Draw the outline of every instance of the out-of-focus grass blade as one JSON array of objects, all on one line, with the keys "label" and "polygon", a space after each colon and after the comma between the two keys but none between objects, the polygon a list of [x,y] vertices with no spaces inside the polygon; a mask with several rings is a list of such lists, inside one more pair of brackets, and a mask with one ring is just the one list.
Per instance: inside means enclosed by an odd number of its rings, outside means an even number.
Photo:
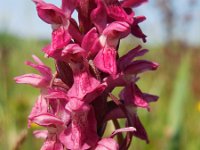
[{"label": "out-of-focus grass blade", "polygon": [[190,54],[188,54],[183,57],[182,58],[180,65],[180,66],[177,71],[176,80],[175,80],[173,89],[172,96],[170,99],[169,109],[168,124],[168,130],[169,140],[170,140],[168,144],[169,148],[167,149],[177,149],[178,139],[180,131],[181,128],[183,123],[184,109],[184,105],[187,97],[188,91],[189,82],[190,76]]}]

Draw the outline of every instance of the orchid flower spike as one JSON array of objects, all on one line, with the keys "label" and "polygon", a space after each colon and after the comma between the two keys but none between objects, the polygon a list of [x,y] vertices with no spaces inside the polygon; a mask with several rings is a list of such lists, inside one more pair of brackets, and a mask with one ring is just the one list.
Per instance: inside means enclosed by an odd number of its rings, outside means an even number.
[{"label": "orchid flower spike", "polygon": [[[137,113],[137,109],[150,109],[149,103],[157,101],[158,97],[144,92],[138,87],[137,82],[141,73],[148,71],[156,70],[158,66],[157,63],[146,60],[141,60],[137,58],[149,51],[137,45],[123,56],[119,57],[120,45],[120,40],[128,36],[132,35],[146,42],[146,36],[139,27],[139,23],[145,20],[145,16],[135,16],[134,8],[148,1],[146,0],[62,0],[62,5],[59,7],[53,4],[48,3],[43,0],[33,0],[36,6],[38,16],[46,23],[51,25],[52,29],[52,39],[50,43],[42,49],[46,57],[54,59],[56,68],[56,73],[52,74],[51,69],[44,64],[39,58],[33,55],[34,62],[26,61],[27,65],[37,70],[39,74],[30,73],[13,78],[18,83],[28,84],[40,89],[40,94],[33,107],[28,119],[28,125],[30,128],[32,124],[36,124],[46,129],[34,131],[34,135],[38,138],[43,138],[44,140],[41,150],[118,150],[128,150],[132,138],[136,137],[149,142],[148,136]],[[109,137],[103,137],[108,121],[112,120],[115,129]],[[117,97],[111,94],[116,87],[122,87]],[[74,19],[72,14],[75,10],[78,14],[78,20]],[[126,119],[125,125],[121,128],[120,119]]]}]

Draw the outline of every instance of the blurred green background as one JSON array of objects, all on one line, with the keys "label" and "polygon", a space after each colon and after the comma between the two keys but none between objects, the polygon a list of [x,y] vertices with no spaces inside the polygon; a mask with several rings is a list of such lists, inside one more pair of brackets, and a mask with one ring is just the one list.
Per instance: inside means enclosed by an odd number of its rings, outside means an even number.
[{"label": "blurred green background", "polygon": [[[142,58],[158,62],[160,66],[158,70],[154,72],[147,72],[141,75],[141,80],[137,83],[143,91],[158,95],[160,97],[157,103],[152,103],[150,112],[142,109],[138,109],[139,116],[149,135],[150,143],[148,144],[134,137],[130,150],[196,150],[200,149],[200,142],[199,138],[200,130],[200,36],[200,5],[198,0],[178,0],[174,2],[171,0],[153,0],[136,10],[136,14],[147,16],[148,20],[141,24],[142,28],[147,35],[149,42],[143,46],[151,51]],[[26,20],[20,12],[24,10],[17,9],[13,11],[18,18],[18,24],[12,25],[14,19],[8,15],[8,19],[2,13],[9,13],[1,10],[0,18],[1,22],[0,29],[0,150],[7,150],[15,149],[26,150],[35,150],[40,148],[42,141],[34,138],[32,134],[33,127],[27,130],[27,117],[40,90],[24,85],[16,85],[12,78],[25,73],[36,72],[30,68],[23,64],[25,60],[31,60],[31,55],[35,54],[54,69],[53,60],[49,59],[45,59],[41,50],[49,41],[50,33],[50,28],[42,24],[39,20],[37,24],[27,27],[30,22]],[[131,36],[121,41],[120,52],[124,53],[138,43],[143,44],[138,40]],[[21,8],[21,4],[27,11],[30,4],[30,11],[27,15],[33,18],[37,18],[34,6],[31,2],[23,1],[16,4],[16,8]],[[15,1],[9,0],[6,2],[1,2],[6,7],[6,3],[12,3]],[[30,32],[35,26],[34,34]],[[44,29],[46,32],[39,32]],[[14,146],[21,145],[18,147]]]}]

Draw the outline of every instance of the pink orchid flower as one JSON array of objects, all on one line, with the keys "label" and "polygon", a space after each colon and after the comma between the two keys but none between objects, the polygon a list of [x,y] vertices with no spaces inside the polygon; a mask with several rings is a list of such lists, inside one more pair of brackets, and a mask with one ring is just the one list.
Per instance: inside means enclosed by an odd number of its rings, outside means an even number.
[{"label": "pink orchid flower", "polygon": [[[52,38],[51,43],[44,47],[43,51],[47,57],[53,58],[55,62],[56,70],[53,76],[50,68],[43,64],[39,58],[33,55],[35,63],[28,61],[25,63],[37,70],[40,74],[27,74],[13,78],[18,83],[28,84],[41,89],[40,95],[36,101],[28,118],[28,125],[30,128],[32,123],[47,129],[34,131],[34,135],[38,138],[42,138],[45,140],[40,150],[111,150],[128,149],[133,137],[137,137],[144,140],[148,143],[149,141],[147,133],[141,122],[136,111],[141,108],[150,109],[149,103],[156,101],[159,97],[142,92],[139,88],[136,83],[139,79],[140,74],[148,71],[157,69],[158,63],[134,58],[143,55],[149,51],[139,46],[135,47],[121,57],[119,53],[120,40],[130,35],[134,36],[141,39],[146,43],[146,36],[142,31],[138,24],[146,19],[144,16],[135,16],[134,10],[130,7],[136,7],[148,1],[146,0],[63,0],[60,7],[59,7],[41,0],[32,0],[36,5],[38,15],[41,19],[52,27]],[[112,121],[115,129],[109,137],[103,137],[108,121]],[[112,94],[113,90],[117,87],[122,87],[122,89],[117,97]],[[121,129],[119,119],[124,119],[126,123]],[[78,22],[72,15],[75,10],[78,14]]]},{"label": "pink orchid flower", "polygon": [[94,65],[103,72],[111,74],[113,76],[115,76],[117,72],[116,60],[117,54],[116,49],[120,39],[127,36],[128,35],[130,30],[130,26],[125,22],[117,22],[117,21],[112,23],[107,27],[106,27],[99,39],[100,42],[102,46],[102,48],[98,53],[94,59]]}]

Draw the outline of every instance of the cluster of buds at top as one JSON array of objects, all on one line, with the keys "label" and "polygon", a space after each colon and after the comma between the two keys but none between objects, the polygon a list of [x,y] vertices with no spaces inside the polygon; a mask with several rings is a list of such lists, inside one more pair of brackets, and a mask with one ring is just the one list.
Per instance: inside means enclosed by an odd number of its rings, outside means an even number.
[{"label": "cluster of buds at top", "polygon": [[[95,150],[107,150],[128,149],[133,136],[140,138],[148,142],[148,138],[146,132],[137,115],[137,107],[149,109],[149,102],[156,101],[158,97],[142,92],[136,84],[139,74],[148,70],[154,70],[158,67],[157,63],[152,62],[145,60],[133,60],[137,57],[143,55],[148,51],[140,46],[137,46],[121,57],[118,56],[120,40],[126,37],[130,34],[142,39],[145,43],[145,37],[138,24],[146,18],[143,16],[135,16],[134,12],[131,8],[138,6],[148,0],[62,0],[62,5],[60,8],[54,5],[41,0],[33,0],[36,5],[38,16],[45,22],[51,25],[52,29],[52,40],[50,44],[42,49],[47,57],[51,57],[55,60],[56,72],[52,74],[51,69],[45,65],[39,58],[33,55],[34,63],[29,61],[25,63],[39,71],[40,75],[34,74],[26,74],[15,78],[17,83],[22,83],[29,84],[37,88],[41,89],[41,93],[36,102],[28,118],[28,125],[34,123],[47,129],[48,130],[38,130],[34,132],[35,136],[46,139],[41,150],[62,150],[66,149],[73,150],[84,150],[88,149]],[[108,137],[103,137],[108,120],[112,120],[116,130]],[[114,96],[111,92],[117,87],[122,87],[118,97]],[[120,128],[120,123],[118,122],[120,118],[124,118],[126,122],[123,128]],[[78,14],[78,23],[71,17],[75,10]],[[122,132],[125,132],[125,137],[122,136]]]}]

